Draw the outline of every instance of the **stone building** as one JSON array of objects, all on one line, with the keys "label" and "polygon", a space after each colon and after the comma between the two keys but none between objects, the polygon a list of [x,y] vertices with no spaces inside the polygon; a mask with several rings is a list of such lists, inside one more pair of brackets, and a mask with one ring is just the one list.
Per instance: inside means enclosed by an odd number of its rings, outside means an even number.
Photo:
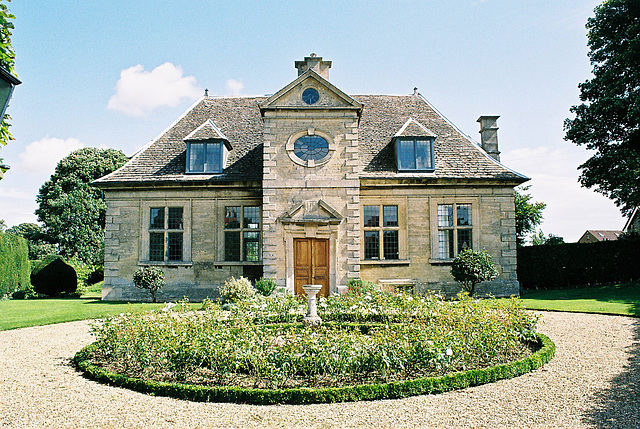
[{"label": "stone building", "polygon": [[155,140],[135,154],[124,167],[94,182],[105,191],[107,206],[103,300],[132,300],[146,296],[132,285],[132,274],[142,265],[162,266],[168,283],[160,297],[169,300],[186,296],[193,300],[217,296],[217,289],[230,276],[273,278],[288,293],[301,293],[301,284],[322,284],[322,295],[342,291],[351,277],[371,280],[384,289],[408,288],[417,293],[430,290],[453,295],[460,290],[450,274],[450,262],[464,248],[487,249],[496,263],[501,276],[480,286],[480,290],[497,295],[517,294],[514,187],[528,179],[500,164],[497,137],[497,116],[480,116],[481,142],[479,146],[447,120],[416,91],[410,95],[347,95],[329,81],[330,62],[313,55],[295,63],[299,77],[273,95],[262,97],[204,97]]}]

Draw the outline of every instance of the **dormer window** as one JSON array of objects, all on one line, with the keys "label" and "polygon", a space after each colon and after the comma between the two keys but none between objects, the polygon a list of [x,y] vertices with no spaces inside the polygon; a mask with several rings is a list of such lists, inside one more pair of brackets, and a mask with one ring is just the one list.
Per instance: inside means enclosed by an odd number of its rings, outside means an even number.
[{"label": "dormer window", "polygon": [[187,147],[186,154],[186,163],[185,170],[187,174],[215,174],[222,173],[225,166],[228,153],[232,148],[231,145],[220,129],[209,119],[184,138]]},{"label": "dormer window", "polygon": [[224,143],[219,139],[218,141],[198,142],[187,142],[187,173],[221,173],[223,169],[224,155]]},{"label": "dormer window", "polygon": [[404,137],[400,138],[396,138],[395,146],[398,171],[432,171],[436,168],[434,166],[433,143],[434,139],[421,137]]}]

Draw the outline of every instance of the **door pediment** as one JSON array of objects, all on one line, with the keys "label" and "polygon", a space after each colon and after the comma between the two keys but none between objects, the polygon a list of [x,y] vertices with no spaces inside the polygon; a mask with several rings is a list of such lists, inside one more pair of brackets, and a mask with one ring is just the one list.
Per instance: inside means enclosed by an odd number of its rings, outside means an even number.
[{"label": "door pediment", "polygon": [[339,212],[334,209],[328,204],[322,200],[315,201],[311,200],[307,200],[293,206],[279,217],[280,222],[284,224],[294,224],[303,225],[314,224],[319,225],[340,224],[343,219]]}]

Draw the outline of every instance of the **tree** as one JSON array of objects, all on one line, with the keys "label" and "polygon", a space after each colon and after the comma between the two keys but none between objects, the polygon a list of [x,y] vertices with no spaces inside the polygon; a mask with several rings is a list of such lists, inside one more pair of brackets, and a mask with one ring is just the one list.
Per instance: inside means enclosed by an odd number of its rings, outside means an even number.
[{"label": "tree", "polygon": [[152,300],[155,304],[157,301],[156,293],[163,288],[165,284],[165,277],[164,273],[160,268],[147,266],[139,269],[133,274],[133,281],[135,286],[141,289],[147,289],[152,296]]},{"label": "tree", "polygon": [[454,260],[451,267],[451,273],[456,281],[462,284],[463,290],[473,296],[477,284],[483,281],[487,281],[495,279],[499,275],[491,256],[484,250],[478,251],[474,251],[470,249],[464,249]]},{"label": "tree", "polygon": [[528,190],[531,186],[525,186],[520,189],[521,190],[515,189],[515,207],[516,229],[516,241],[518,246],[524,245],[527,235],[535,231],[536,227],[541,223],[543,218],[542,211],[546,208],[546,204],[541,202],[532,202],[532,195],[523,192]]},{"label": "tree", "polygon": [[595,9],[595,16],[587,20],[589,55],[593,69],[593,78],[579,85],[582,104],[571,107],[570,111],[575,114],[575,119],[565,119],[566,140],[596,151],[594,155],[579,167],[581,171],[580,182],[583,187],[592,188],[612,199],[626,216],[640,203],[640,60],[640,3],[636,0],[607,0]]},{"label": "tree", "polygon": [[92,181],[117,169],[127,161],[127,157],[120,150],[108,149],[84,148],[73,152],[59,162],[52,177],[42,185],[36,199],[39,207],[36,211],[39,221],[43,223],[46,236],[49,242],[57,244],[59,253],[67,258],[75,257],[90,265],[101,265],[104,245],[103,231],[105,223],[106,207],[102,191],[90,185]]},{"label": "tree", "polygon": [[33,223],[22,223],[7,229],[6,232],[25,238],[28,244],[29,260],[38,260],[42,259],[46,256],[56,254],[57,250],[55,245],[47,241],[46,235],[44,230],[40,225]]},{"label": "tree", "polygon": [[533,235],[531,241],[531,245],[557,245],[565,243],[563,238],[554,234],[550,234],[546,237],[541,229],[538,233]]},{"label": "tree", "polygon": [[[11,42],[12,31],[14,28],[14,24],[10,21],[16,17],[8,11],[7,5],[0,0],[0,66],[10,73],[15,74],[14,66],[15,62],[15,54]],[[10,124],[9,121],[10,118],[8,114],[5,114],[0,125],[0,144],[5,145],[11,140],[13,139],[9,131]],[[0,158],[0,164],[3,162],[2,158]]]}]

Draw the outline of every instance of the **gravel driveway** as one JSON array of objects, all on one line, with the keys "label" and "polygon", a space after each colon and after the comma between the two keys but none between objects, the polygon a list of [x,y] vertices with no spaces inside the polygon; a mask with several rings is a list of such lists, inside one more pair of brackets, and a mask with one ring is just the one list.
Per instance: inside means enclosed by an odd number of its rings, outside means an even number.
[{"label": "gravel driveway", "polygon": [[640,320],[628,317],[544,312],[540,330],[552,338],[557,347],[556,357],[542,369],[518,378],[444,394],[420,396],[400,400],[296,406],[261,406],[192,402],[149,396],[124,389],[105,386],[83,378],[70,364],[70,358],[83,346],[91,342],[86,321],[0,332],[0,427],[19,428],[193,428],[216,427],[234,428],[263,427],[343,428],[360,427],[406,428],[413,427],[581,427],[622,428],[640,427]]}]

